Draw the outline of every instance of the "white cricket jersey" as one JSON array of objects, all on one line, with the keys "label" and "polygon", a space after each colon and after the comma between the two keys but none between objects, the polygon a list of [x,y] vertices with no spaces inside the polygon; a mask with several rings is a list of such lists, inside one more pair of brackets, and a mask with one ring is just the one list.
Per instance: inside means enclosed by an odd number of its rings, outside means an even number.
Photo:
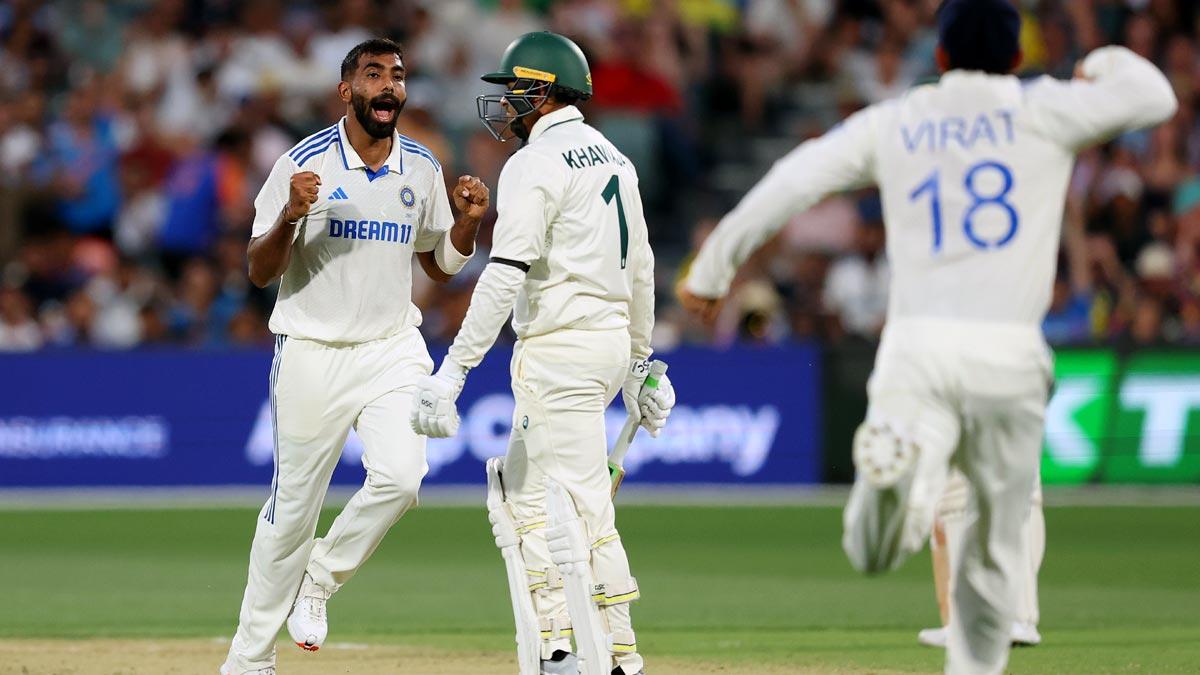
[{"label": "white cricket jersey", "polygon": [[[572,105],[540,117],[531,131],[528,143],[508,160],[500,176],[497,194],[498,219],[494,231],[490,269],[498,264],[528,269],[515,300],[513,328],[521,340],[566,328],[588,330],[629,329],[633,355],[641,359],[650,355],[650,333],[653,323],[653,260],[634,167],[600,132],[583,122],[583,115]],[[467,369],[475,365],[494,339],[498,324],[492,329],[474,301],[450,355]],[[477,287],[475,298],[489,292],[492,275],[486,275]]]},{"label": "white cricket jersey", "polygon": [[1091,53],[1082,65],[1088,80],[1061,81],[1044,77],[1025,83],[1014,77],[964,71],[950,71],[936,83],[915,88],[899,99],[866,108],[820,138],[803,144],[781,160],[722,222],[707,241],[689,272],[688,289],[705,298],[726,294],[737,267],[794,213],[810,206],[832,192],[875,184],[881,192],[892,276],[887,319],[926,318],[1039,325],[1049,307],[1066,192],[1076,152],[1124,131],[1160,123],[1173,115],[1177,105],[1169,82],[1151,63],[1122,47],[1106,47]]},{"label": "white cricket jersey", "polygon": [[393,135],[391,155],[377,173],[365,166],[347,139],[344,116],[338,123],[301,141],[277,161],[255,201],[256,212],[252,236],[262,236],[274,225],[288,199],[291,176],[302,171],[314,171],[321,179],[318,199],[298,226],[289,264],[283,276],[269,327],[275,334],[334,343],[359,343],[388,337],[407,327],[420,325],[421,314],[411,301],[412,253],[432,251],[454,223],[440,165],[427,148],[398,133]]}]

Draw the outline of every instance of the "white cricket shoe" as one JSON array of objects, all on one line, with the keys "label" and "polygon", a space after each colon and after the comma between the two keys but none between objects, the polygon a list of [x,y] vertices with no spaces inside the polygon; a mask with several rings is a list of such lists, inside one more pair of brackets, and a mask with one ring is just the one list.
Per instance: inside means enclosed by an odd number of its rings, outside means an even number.
[{"label": "white cricket shoe", "polygon": [[286,623],[289,634],[294,642],[301,648],[308,651],[317,651],[326,639],[328,630],[326,604],[331,594],[313,582],[312,578],[306,573],[295,602]]},{"label": "white cricket shoe", "polygon": [[1035,624],[1017,621],[1014,621],[1011,631],[1011,642],[1013,646],[1036,646],[1040,644],[1042,639]]},{"label": "white cricket shoe", "polygon": [[221,666],[219,671],[220,675],[276,675],[276,667],[270,666],[265,668],[249,670],[235,670],[233,666],[227,662]]},{"label": "white cricket shoe", "polygon": [[924,629],[919,632],[917,638],[919,644],[926,646],[938,648],[945,648],[947,644],[948,634],[948,627],[943,626],[941,627]]},{"label": "white cricket shoe", "polygon": [[[1016,646],[1036,646],[1042,641],[1036,625],[1030,623],[1014,622],[1011,628],[1011,645]],[[948,635],[948,628],[943,626],[938,628],[930,628],[919,631],[917,640],[920,644],[931,647],[942,648],[946,647]]]}]

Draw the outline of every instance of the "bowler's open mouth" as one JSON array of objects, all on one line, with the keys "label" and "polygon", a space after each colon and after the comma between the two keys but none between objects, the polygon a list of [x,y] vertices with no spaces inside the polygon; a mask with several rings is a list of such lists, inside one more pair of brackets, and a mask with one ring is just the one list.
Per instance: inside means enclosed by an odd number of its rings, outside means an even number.
[{"label": "bowler's open mouth", "polygon": [[399,106],[399,102],[395,99],[391,97],[385,97],[372,100],[370,106],[373,118],[382,123],[389,123],[395,120]]}]

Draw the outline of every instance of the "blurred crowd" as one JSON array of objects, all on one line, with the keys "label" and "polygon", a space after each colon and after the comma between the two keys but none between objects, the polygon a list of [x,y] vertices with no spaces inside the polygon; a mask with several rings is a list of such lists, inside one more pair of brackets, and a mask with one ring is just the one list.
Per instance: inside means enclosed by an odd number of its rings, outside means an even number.
[{"label": "blurred crowd", "polygon": [[[344,114],[335,92],[341,58],[357,43],[378,34],[400,40],[410,77],[399,130],[439,156],[449,180],[470,172],[494,187],[504,160],[516,147],[494,142],[477,121],[474,97],[490,89],[477,76],[492,69],[509,41],[528,30],[551,29],[576,38],[592,62],[596,94],[583,111],[638,166],[658,262],[657,343],[816,340],[833,343],[877,338],[886,311],[888,275],[878,195],[868,192],[836,196],[794,219],[746,266],[715,328],[697,325],[675,306],[670,290],[715,222],[778,156],[863,106],[891,97],[934,76],[933,0],[258,0],[6,0],[0,11],[0,351],[81,346],[116,348],[163,344],[213,346],[270,344],[267,322],[275,292],[248,284],[245,257],[255,195],[275,160],[301,138]],[[1081,157],[1072,183],[1053,304],[1045,329],[1053,343],[1200,344],[1200,98],[1200,11],[1187,0],[1018,0],[1024,14],[1022,76],[1071,77],[1076,62],[1098,45],[1123,44],[1156,62],[1172,81],[1182,105],[1176,118],[1156,130],[1129,134]],[[416,273],[415,300],[424,312],[427,338],[448,341],[458,329],[485,254],[447,285],[434,285]],[[490,238],[490,221],[480,234],[484,254]]]}]

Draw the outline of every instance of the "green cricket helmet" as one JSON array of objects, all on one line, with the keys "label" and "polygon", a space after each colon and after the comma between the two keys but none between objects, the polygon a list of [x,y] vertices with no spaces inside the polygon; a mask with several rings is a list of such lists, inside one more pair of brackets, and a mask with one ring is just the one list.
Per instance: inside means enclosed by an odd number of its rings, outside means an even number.
[{"label": "green cricket helmet", "polygon": [[513,41],[502,56],[498,70],[481,76],[485,82],[506,85],[507,91],[503,94],[477,96],[477,108],[480,119],[497,140],[505,141],[528,132],[518,120],[534,112],[553,92],[561,92],[582,100],[590,98],[592,94],[592,79],[586,58],[578,46],[566,37],[547,31],[525,34]]}]

